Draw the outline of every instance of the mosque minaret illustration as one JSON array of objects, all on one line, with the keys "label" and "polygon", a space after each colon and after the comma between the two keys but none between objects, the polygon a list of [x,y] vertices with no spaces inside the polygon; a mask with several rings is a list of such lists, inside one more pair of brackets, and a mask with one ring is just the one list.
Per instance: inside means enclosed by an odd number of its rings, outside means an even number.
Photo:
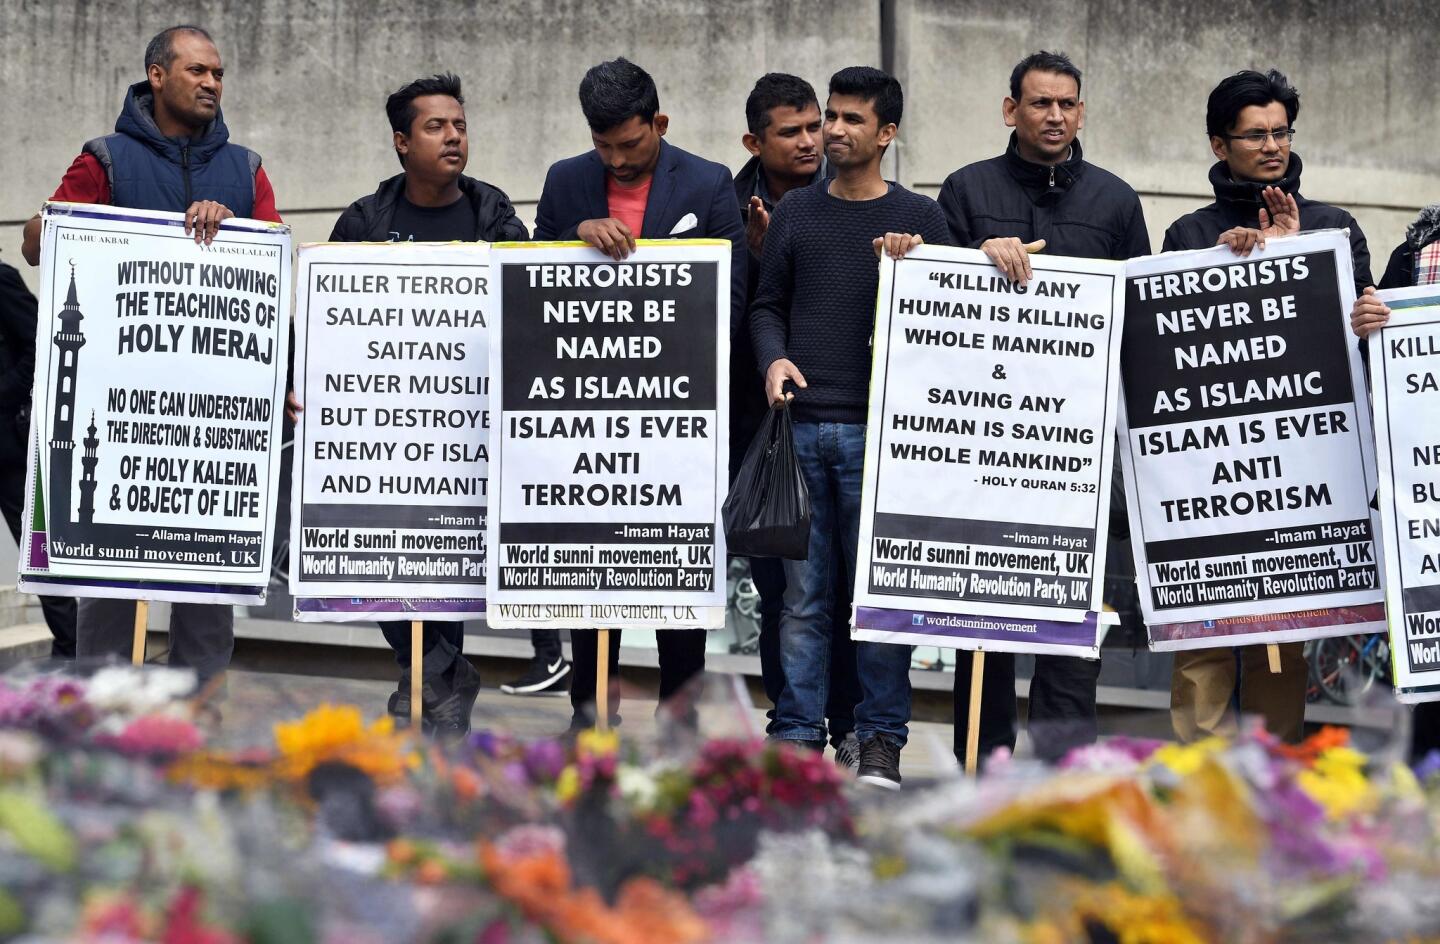
[{"label": "mosque minaret illustration", "polygon": [[79,349],[85,345],[86,340],[79,326],[83,318],[77,299],[74,266],[72,262],[68,296],[59,314],[60,330],[54,335],[53,342],[60,350],[60,362],[57,378],[53,434],[50,444],[50,471],[48,500],[50,529],[65,528],[70,522],[73,475],[74,439],[74,410]]},{"label": "mosque minaret illustration", "polygon": [[81,460],[83,469],[80,485],[82,495],[79,510],[79,521],[84,524],[92,524],[94,520],[94,495],[97,485],[94,473],[98,461],[97,448],[99,443],[95,421],[93,409],[87,435],[83,442],[85,450]]},{"label": "mosque minaret illustration", "polygon": [[[72,497],[75,482],[73,463],[76,450],[74,431],[79,351],[87,342],[79,326],[84,317],[78,304],[75,271],[72,263],[68,294],[59,314],[60,327],[52,341],[60,349],[60,363],[56,378],[55,412],[50,447],[51,464],[48,494],[49,526],[51,533],[65,529],[71,524]],[[94,522],[94,494],[97,484],[94,474],[97,463],[99,442],[93,410],[81,460],[83,472],[79,485],[81,496],[78,522],[87,525]]]}]

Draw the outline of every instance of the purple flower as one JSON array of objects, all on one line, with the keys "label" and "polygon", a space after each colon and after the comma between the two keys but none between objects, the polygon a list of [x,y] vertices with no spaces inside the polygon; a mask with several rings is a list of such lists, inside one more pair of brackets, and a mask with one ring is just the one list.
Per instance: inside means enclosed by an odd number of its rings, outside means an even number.
[{"label": "purple flower", "polygon": [[1429,751],[1414,768],[1415,777],[1422,783],[1426,783],[1433,778],[1440,776],[1440,749]]},{"label": "purple flower", "polygon": [[1127,736],[1113,736],[1105,739],[1104,743],[1113,750],[1122,752],[1130,756],[1134,761],[1141,762],[1148,760],[1151,755],[1166,742],[1156,739],[1139,738]]},{"label": "purple flower", "polygon": [[503,738],[488,729],[472,733],[468,740],[469,745],[480,754],[489,757],[495,757],[503,744]]},{"label": "purple flower", "polygon": [[0,727],[27,727],[36,709],[33,699],[27,698],[25,694],[0,683]]},{"label": "purple flower", "polygon": [[544,783],[549,783],[557,780],[566,764],[565,750],[559,742],[552,740],[542,740],[526,745],[523,754],[523,764],[526,771],[533,780]]},{"label": "purple flower", "polygon": [[529,781],[524,765],[518,762],[512,762],[504,765],[502,769],[502,774],[506,782],[517,787],[528,787]]},{"label": "purple flower", "polygon": [[45,733],[64,738],[80,735],[94,723],[96,713],[84,699],[84,686],[75,680],[42,675],[18,689],[0,683],[0,726],[40,730]]},{"label": "purple flower", "polygon": [[1270,831],[1271,845],[1269,852],[1271,864],[1279,874],[1300,877],[1316,875],[1333,876],[1363,876],[1372,880],[1383,878],[1385,871],[1383,859],[1371,843],[1355,833],[1336,834],[1334,826],[1326,821],[1324,809],[1290,779],[1283,779],[1263,795],[1265,807],[1262,812]]}]

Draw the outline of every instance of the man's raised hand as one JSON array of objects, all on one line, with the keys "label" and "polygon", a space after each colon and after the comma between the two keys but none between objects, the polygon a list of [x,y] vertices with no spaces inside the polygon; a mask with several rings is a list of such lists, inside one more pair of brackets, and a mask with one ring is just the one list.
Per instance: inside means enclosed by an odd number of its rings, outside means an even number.
[{"label": "man's raised hand", "polygon": [[750,252],[758,258],[762,256],[764,240],[770,221],[770,215],[760,197],[752,196],[749,202],[746,223],[746,237]]},{"label": "man's raised hand", "polygon": [[1259,212],[1260,230],[1263,238],[1275,238],[1297,234],[1300,230],[1300,222],[1298,205],[1293,195],[1286,193],[1278,187],[1271,186],[1264,189],[1261,196],[1264,204]]},{"label": "man's raised hand", "polygon": [[1262,205],[1258,214],[1258,228],[1246,227],[1235,227],[1221,234],[1216,245],[1228,245],[1236,256],[1248,256],[1255,248],[1264,248],[1267,239],[1293,235],[1300,231],[1300,223],[1298,205],[1293,195],[1285,193],[1279,187],[1269,186],[1262,191]]}]

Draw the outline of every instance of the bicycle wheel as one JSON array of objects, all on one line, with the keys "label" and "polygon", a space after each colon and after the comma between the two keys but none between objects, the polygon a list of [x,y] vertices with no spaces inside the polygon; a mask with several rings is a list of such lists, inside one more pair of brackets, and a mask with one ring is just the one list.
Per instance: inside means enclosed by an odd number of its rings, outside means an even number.
[{"label": "bicycle wheel", "polygon": [[1363,678],[1369,674],[1362,670],[1363,637],[1342,636],[1318,640],[1310,653],[1310,674],[1324,697],[1337,704],[1348,706],[1355,704],[1361,691],[1368,687]]}]

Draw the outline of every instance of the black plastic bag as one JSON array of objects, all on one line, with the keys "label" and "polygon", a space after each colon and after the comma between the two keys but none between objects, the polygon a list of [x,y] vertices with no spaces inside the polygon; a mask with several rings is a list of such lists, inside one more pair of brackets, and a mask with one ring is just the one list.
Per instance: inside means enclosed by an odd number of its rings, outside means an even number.
[{"label": "black plastic bag", "polygon": [[769,411],[747,451],[722,511],[729,553],[749,557],[768,557],[802,560],[807,559],[811,518],[808,490],[795,453],[792,422],[787,402],[786,408]]}]

